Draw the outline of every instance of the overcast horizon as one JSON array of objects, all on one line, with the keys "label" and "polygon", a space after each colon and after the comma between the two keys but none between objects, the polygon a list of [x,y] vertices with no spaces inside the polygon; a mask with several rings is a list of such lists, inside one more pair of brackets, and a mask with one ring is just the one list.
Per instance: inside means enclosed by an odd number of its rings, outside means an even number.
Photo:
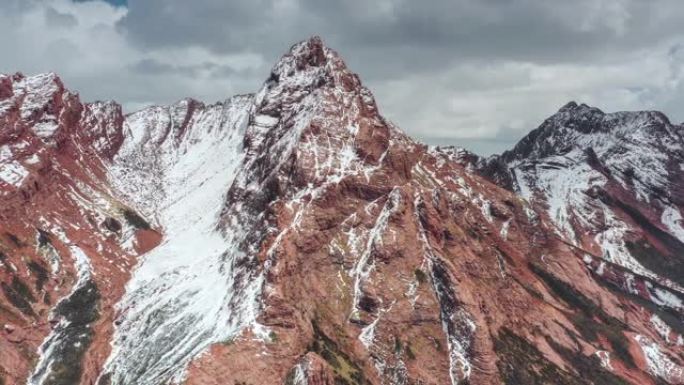
[{"label": "overcast horizon", "polygon": [[5,0],[0,5],[1,72],[32,74],[54,70],[71,90],[79,92],[84,101],[116,99],[128,113],[150,104],[167,104],[189,96],[210,103],[238,94],[258,91],[273,64],[292,44],[317,34],[346,61],[375,96],[383,114],[410,135],[428,144],[457,145],[483,155],[504,151],[570,100],[592,105],[607,111],[653,109],[663,111],[674,122],[684,121],[684,29],[681,25],[684,2],[673,0],[580,0],[573,2],[530,0],[437,0],[419,3],[402,0],[361,1],[283,0],[259,0],[248,2],[227,2],[220,0],[110,0]]}]

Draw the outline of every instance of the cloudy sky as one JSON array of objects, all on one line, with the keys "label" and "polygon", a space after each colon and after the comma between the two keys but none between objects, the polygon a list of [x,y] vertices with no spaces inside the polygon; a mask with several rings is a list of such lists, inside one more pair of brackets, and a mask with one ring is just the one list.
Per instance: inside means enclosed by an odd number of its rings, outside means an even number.
[{"label": "cloudy sky", "polygon": [[486,155],[507,148],[570,99],[591,104],[608,111],[635,109],[657,109],[666,112],[676,122],[684,121],[684,1],[680,0],[322,0],[90,0],[1,0],[0,11],[0,73],[57,71],[69,88],[79,91],[84,100],[115,99],[129,112],[149,104],[169,103],[187,96],[210,102],[258,89],[275,61],[294,43],[316,33],[341,54],[374,93],[384,114],[413,136],[431,144],[457,144]]}]

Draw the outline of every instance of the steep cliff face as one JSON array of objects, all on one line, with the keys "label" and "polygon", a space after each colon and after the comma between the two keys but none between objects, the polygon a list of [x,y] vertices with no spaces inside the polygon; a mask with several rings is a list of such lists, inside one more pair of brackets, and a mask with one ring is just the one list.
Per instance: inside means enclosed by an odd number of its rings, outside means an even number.
[{"label": "steep cliff face", "polygon": [[607,114],[584,106],[568,105],[508,153],[486,160],[453,148],[429,148],[411,139],[381,116],[371,94],[337,55],[316,37],[296,45],[277,63],[260,91],[210,105],[187,99],[170,106],[153,107],[125,116],[115,103],[82,103],[53,75],[0,77],[0,191],[3,201],[0,224],[1,336],[0,378],[7,384],[343,384],[567,384],[684,383],[681,273],[681,197],[677,178],[682,160],[680,129],[658,113]]},{"label": "steep cliff face", "polygon": [[161,235],[151,228],[140,228],[130,218],[138,216],[133,209],[113,195],[106,177],[106,170],[113,154],[117,152],[123,139],[121,128],[124,118],[118,105],[111,103],[82,104],[76,95],[66,90],[57,76],[50,74],[28,77],[18,74],[1,78],[0,125],[0,193],[2,197],[0,208],[0,256],[3,297],[0,303],[3,328],[1,340],[0,371],[4,382],[10,384],[41,383],[77,383],[87,370],[92,370],[108,355],[109,346],[106,340],[113,330],[113,307],[123,292],[138,255],[154,247]]}]

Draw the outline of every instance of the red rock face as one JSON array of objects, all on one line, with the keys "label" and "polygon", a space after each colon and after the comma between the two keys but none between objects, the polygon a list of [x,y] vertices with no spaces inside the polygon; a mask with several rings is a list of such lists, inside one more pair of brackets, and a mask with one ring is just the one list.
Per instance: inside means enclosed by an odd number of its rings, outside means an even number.
[{"label": "red rock face", "polygon": [[[116,138],[121,136],[122,115],[119,107],[111,108],[102,104],[82,105],[76,96],[66,91],[56,76],[50,74],[29,78],[18,75],[3,78],[6,98],[2,100],[5,113],[2,117],[2,166],[0,187],[3,203],[0,209],[0,251],[2,255],[0,274],[4,294],[0,300],[3,331],[0,371],[6,384],[25,384],[30,373],[40,361],[40,346],[52,330],[59,329],[60,322],[70,323],[74,333],[83,333],[83,338],[72,338],[71,343],[83,343],[84,349],[67,349],[61,354],[75,356],[80,368],[75,369],[78,382],[83,367],[98,370],[109,351],[108,337],[112,332],[113,307],[121,296],[138,254],[134,248],[127,249],[122,246],[124,235],[131,237],[134,245],[139,232],[127,224],[123,214],[124,204],[111,195],[104,174],[104,161],[116,147]],[[145,245],[150,248],[159,241],[156,235],[147,235]],[[69,293],[81,294],[79,300]],[[72,303],[64,300],[73,297]]]},{"label": "red rock face", "polygon": [[[682,292],[676,272],[683,254],[679,254],[679,163],[680,130],[656,114],[634,118],[595,116],[595,128],[577,105],[569,105],[509,153],[486,161],[460,150],[421,146],[381,117],[371,94],[335,53],[316,38],[296,45],[277,64],[260,92],[209,106],[188,99],[170,107],[154,107],[125,117],[114,103],[83,104],[54,77],[0,77],[0,137],[2,170],[2,267],[0,379],[12,384],[150,384],[526,384],[683,384]],[[628,136],[668,150],[645,160],[663,161],[663,177],[649,179],[637,172],[617,174],[623,164],[632,164]],[[569,156],[574,150],[545,147],[556,134],[582,154],[581,162]],[[612,138],[618,138],[592,154],[585,145],[590,135]],[[626,126],[643,135],[625,134]],[[623,163],[605,157],[623,157]]]}]

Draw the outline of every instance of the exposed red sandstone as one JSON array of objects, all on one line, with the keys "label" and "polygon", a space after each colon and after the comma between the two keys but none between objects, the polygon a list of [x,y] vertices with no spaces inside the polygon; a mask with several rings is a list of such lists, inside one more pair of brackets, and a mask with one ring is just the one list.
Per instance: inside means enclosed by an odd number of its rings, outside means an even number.
[{"label": "exposed red sandstone", "polygon": [[[608,259],[595,236],[611,226],[604,211],[589,220],[578,210],[567,215],[575,240],[547,209],[554,197],[517,195],[503,164],[510,159],[485,161],[456,150],[428,148],[405,135],[381,116],[371,94],[335,53],[315,38],[297,45],[276,66],[263,89],[249,101],[242,153],[233,183],[221,194],[225,204],[214,227],[224,235],[238,227],[245,235],[235,247],[244,253],[231,262],[242,269],[231,278],[237,293],[263,277],[258,296],[258,316],[229,339],[217,341],[190,358],[186,371],[175,360],[153,381],[140,372],[141,383],[232,384],[529,384],[631,384],[684,383],[681,290],[674,280],[658,274],[649,276]],[[7,384],[23,384],[40,365],[39,346],[60,321],[48,315],[58,302],[85,281],[77,258],[84,252],[91,268],[87,278],[100,294],[87,304],[98,313],[86,323],[90,334],[85,351],[75,351],[77,363],[56,360],[56,368],[74,372],[80,384],[137,383],[106,365],[112,344],[121,351],[131,347],[113,336],[120,324],[137,325],[126,318],[140,315],[128,308],[116,308],[140,256],[172,242],[154,199],[145,202],[147,190],[121,191],[110,170],[128,150],[134,165],[170,167],[163,160],[138,160],[154,153],[201,146],[188,138],[202,128],[207,138],[219,128],[200,124],[211,107],[189,100],[170,107],[168,125],[157,108],[126,118],[115,103],[82,104],[53,74],[38,78],[0,77],[0,102],[9,105],[0,115],[0,144],[11,152],[3,164],[23,167],[13,182],[0,184],[0,249],[2,253],[0,311],[0,375]],[[663,259],[682,262],[672,247],[678,240],[661,224],[662,209],[651,210],[627,184],[611,183],[583,192],[592,199],[624,203],[614,211],[617,220],[630,226],[623,240],[645,240]],[[145,360],[155,356],[142,349],[130,360]],[[42,383],[69,383],[69,376],[57,376]],[[50,255],[60,258],[59,270],[51,271]],[[239,297],[222,311],[239,311]],[[140,119],[143,132],[134,132],[132,119]],[[590,169],[607,172],[589,156]],[[47,276],[41,287],[39,270]],[[122,302],[133,309],[136,302]]]}]

